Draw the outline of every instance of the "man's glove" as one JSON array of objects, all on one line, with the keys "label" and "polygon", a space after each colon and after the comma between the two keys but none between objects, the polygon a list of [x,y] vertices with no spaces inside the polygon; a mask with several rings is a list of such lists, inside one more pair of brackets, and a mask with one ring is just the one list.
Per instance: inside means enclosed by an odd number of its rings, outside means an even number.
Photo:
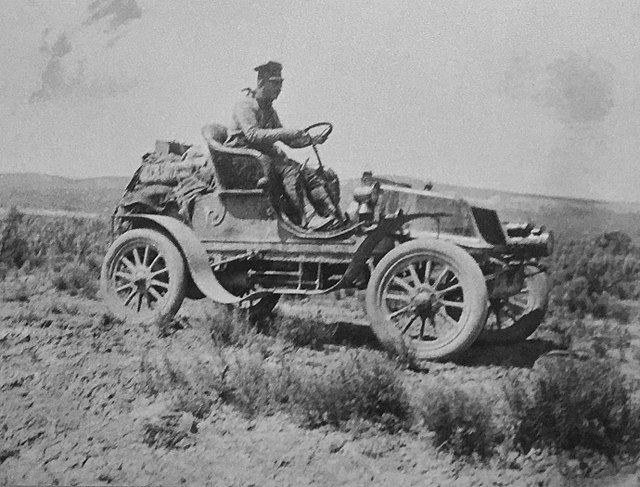
[{"label": "man's glove", "polygon": [[314,145],[318,145],[322,144],[326,141],[326,137],[325,137],[321,135],[311,136],[311,141],[310,143]]},{"label": "man's glove", "polygon": [[283,141],[297,141],[306,136],[304,130],[295,129],[281,128],[277,130],[280,132]]},{"label": "man's glove", "polygon": [[305,147],[311,145],[318,145],[323,144],[326,140],[326,136],[318,135],[311,136],[311,135],[303,130],[287,129],[281,129],[284,136],[282,140],[286,143],[291,144],[292,147]]}]

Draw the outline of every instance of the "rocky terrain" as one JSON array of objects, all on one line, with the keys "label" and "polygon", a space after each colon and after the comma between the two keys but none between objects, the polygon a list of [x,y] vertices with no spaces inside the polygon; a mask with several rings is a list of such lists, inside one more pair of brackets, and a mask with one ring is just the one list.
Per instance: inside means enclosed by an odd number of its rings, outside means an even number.
[{"label": "rocky terrain", "polygon": [[[127,326],[112,317],[96,299],[62,293],[41,280],[26,275],[20,285],[5,282],[0,314],[0,426],[3,438],[0,460],[0,484],[131,485],[409,485],[458,486],[567,485],[639,485],[637,459],[623,456],[612,460],[594,453],[584,457],[535,449],[525,454],[499,449],[492,457],[459,459],[433,445],[433,434],[418,420],[393,432],[368,423],[352,422],[344,427],[305,427],[294,415],[279,410],[252,414],[223,400],[215,384],[220,377],[220,357],[238,356],[257,349],[265,360],[286,357],[292,366],[322,371],[352,353],[379,354],[368,330],[357,325],[361,316],[357,297],[337,300],[332,297],[281,303],[278,315],[294,321],[301,316],[325,328],[306,341],[290,331],[273,336],[245,329],[243,337],[224,340],[224,321],[240,319],[207,301],[188,301],[177,319],[164,329]],[[488,398],[498,419],[506,406],[501,389],[507,374],[530,375],[539,357],[559,347],[539,337],[517,347],[485,348],[475,347],[458,363],[431,364],[420,373],[402,366],[397,377],[416,408],[434,388],[447,382]],[[627,355],[632,374],[637,374],[640,329],[637,322],[628,326],[635,336]]]},{"label": "rocky terrain", "polygon": [[362,312],[362,294],[342,292],[311,299],[282,299],[274,315],[252,325],[243,314],[204,300],[186,302],[171,323],[144,327],[122,322],[109,313],[97,294],[99,268],[110,239],[108,221],[102,219],[26,214],[13,210],[0,219],[0,484],[113,485],[433,485],[638,486],[640,470],[640,250],[630,236],[618,231],[560,245],[548,263],[552,288],[548,317],[529,340],[514,346],[474,346],[453,362],[416,364],[385,355],[372,335]]}]

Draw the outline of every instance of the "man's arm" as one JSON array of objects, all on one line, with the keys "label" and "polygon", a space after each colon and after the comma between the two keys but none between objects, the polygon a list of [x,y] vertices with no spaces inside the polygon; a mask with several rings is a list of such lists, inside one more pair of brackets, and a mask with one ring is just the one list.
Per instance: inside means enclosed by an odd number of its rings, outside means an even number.
[{"label": "man's arm", "polygon": [[259,127],[254,104],[249,100],[241,100],[236,105],[234,112],[234,116],[246,139],[249,143],[258,145],[265,144],[271,144],[280,141],[288,145],[297,141],[302,134],[300,130],[286,129],[282,127],[276,113],[275,118],[275,128],[261,128]]},{"label": "man's arm", "polygon": [[[301,129],[299,137],[286,144],[292,148],[300,148],[307,147],[313,144],[316,145],[323,144],[327,138],[319,135],[313,136]],[[278,117],[277,113],[274,112],[275,117],[279,126],[282,126]]]},{"label": "man's arm", "polygon": [[[297,130],[297,136],[288,141],[289,142],[282,141],[292,148],[302,148],[311,145],[311,138],[308,134],[301,130]],[[282,124],[276,111],[273,112],[274,125],[282,128]]]}]

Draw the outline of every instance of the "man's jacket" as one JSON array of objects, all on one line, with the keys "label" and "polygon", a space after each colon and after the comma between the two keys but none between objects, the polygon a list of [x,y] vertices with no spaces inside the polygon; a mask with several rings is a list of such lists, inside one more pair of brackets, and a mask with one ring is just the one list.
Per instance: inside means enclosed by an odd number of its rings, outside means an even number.
[{"label": "man's jacket", "polygon": [[300,137],[298,130],[283,128],[277,113],[270,101],[256,100],[255,91],[245,88],[244,95],[236,103],[233,111],[232,120],[226,145],[237,147],[251,147],[265,153],[281,152],[274,148],[274,143],[280,141],[293,148],[298,148],[310,145],[309,137]]}]

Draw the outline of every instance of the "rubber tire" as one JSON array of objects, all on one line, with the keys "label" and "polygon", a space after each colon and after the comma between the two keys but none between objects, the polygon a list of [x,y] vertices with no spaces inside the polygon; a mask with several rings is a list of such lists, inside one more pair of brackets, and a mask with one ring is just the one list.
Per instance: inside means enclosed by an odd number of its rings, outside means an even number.
[{"label": "rubber tire", "polygon": [[250,321],[257,321],[270,315],[282,296],[279,294],[270,294],[261,298],[253,305],[248,308],[242,308],[241,305],[227,305],[227,310],[232,311],[235,309],[246,311]]},{"label": "rubber tire", "polygon": [[479,342],[487,344],[504,345],[519,343],[525,341],[540,325],[546,313],[548,303],[549,291],[548,277],[546,273],[538,273],[526,278],[526,285],[530,287],[526,313],[515,322],[512,326],[498,330],[483,329],[478,339]]},{"label": "rubber tire", "polygon": [[[102,265],[100,283],[100,291],[104,301],[115,316],[131,323],[148,324],[160,324],[168,321],[177,313],[186,295],[187,279],[186,268],[183,257],[177,247],[169,238],[157,231],[149,229],[135,229],[126,232],[116,239],[108,250]],[[113,292],[110,278],[120,256],[130,249],[141,245],[150,245],[157,252],[163,256],[169,275],[169,287],[164,297],[162,305],[157,309],[141,314],[123,305],[122,299]]]},{"label": "rubber tire", "polygon": [[[387,253],[374,268],[366,290],[366,309],[373,332],[384,347],[392,353],[418,360],[442,360],[451,358],[467,349],[478,337],[486,320],[488,296],[485,280],[477,263],[467,252],[451,243],[432,239],[421,239],[404,243]],[[442,343],[412,340],[408,345],[402,337],[399,329],[391,322],[386,319],[381,308],[381,297],[386,277],[392,277],[394,268],[407,260],[420,255],[445,262],[456,274],[462,286],[465,302],[471,306],[460,316],[461,329],[449,341]]]}]

